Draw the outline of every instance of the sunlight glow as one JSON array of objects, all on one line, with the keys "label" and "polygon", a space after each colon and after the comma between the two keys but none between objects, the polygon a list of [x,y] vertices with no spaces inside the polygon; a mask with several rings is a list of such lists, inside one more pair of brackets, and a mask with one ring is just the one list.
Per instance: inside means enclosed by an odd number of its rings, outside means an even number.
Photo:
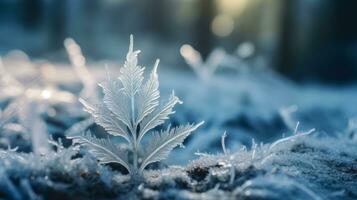
[{"label": "sunlight glow", "polygon": [[213,20],[211,26],[212,32],[216,35],[220,37],[224,37],[228,36],[233,32],[234,28],[234,21],[232,17],[228,15],[224,14],[219,14],[221,15],[217,15]]},{"label": "sunlight glow", "polygon": [[217,4],[218,8],[220,11],[231,15],[232,16],[240,16],[243,12],[246,7],[247,9],[247,5],[253,1],[245,0],[217,0]]},{"label": "sunlight glow", "polygon": [[52,92],[49,90],[46,89],[42,91],[41,94],[42,98],[44,99],[48,99],[52,96]]}]

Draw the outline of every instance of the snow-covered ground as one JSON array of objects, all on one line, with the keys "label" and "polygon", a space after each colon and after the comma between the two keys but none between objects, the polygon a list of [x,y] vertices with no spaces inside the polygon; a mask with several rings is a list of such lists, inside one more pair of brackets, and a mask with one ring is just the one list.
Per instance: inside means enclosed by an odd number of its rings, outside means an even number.
[{"label": "snow-covered ground", "polygon": [[[114,164],[100,165],[93,156],[77,146],[72,146],[70,140],[65,138],[65,134],[81,134],[76,132],[87,126],[98,136],[103,136],[103,129],[93,123],[78,101],[82,86],[81,79],[76,75],[71,67],[43,61],[39,62],[30,62],[23,54],[20,60],[17,55],[16,60],[12,56],[3,59],[5,70],[1,72],[0,93],[0,177],[0,197],[6,199],[90,199],[94,198],[119,199],[135,198],[152,199],[347,199],[357,199],[357,85],[335,87],[312,84],[299,85],[268,70],[264,70],[241,73],[231,70],[218,73],[205,80],[197,78],[193,73],[166,69],[164,65],[159,67],[160,92],[163,97],[167,97],[173,91],[184,103],[175,107],[176,113],[172,115],[170,123],[174,125],[205,120],[205,124],[192,134],[184,143],[185,148],[177,148],[163,163],[150,165],[150,170],[145,170],[143,184],[133,185],[123,167]],[[105,74],[103,64],[93,63],[89,70],[96,82],[101,81]],[[99,88],[87,88],[91,93],[83,98],[94,101],[102,94]],[[109,64],[109,70],[113,76],[118,73],[119,68]],[[83,122],[81,126],[72,127],[79,122]],[[222,135],[226,130],[227,136],[222,140]]]}]

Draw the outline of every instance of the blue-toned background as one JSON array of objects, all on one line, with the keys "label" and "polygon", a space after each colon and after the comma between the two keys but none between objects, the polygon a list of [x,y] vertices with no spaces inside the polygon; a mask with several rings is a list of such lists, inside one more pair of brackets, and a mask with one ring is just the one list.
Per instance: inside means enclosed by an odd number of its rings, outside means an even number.
[{"label": "blue-toned background", "polygon": [[352,0],[341,1],[337,0],[296,0],[292,1],[276,0],[167,0],[0,0],[0,53],[3,55],[14,49],[21,49],[34,58],[44,58],[61,62],[68,62],[63,48],[63,40],[67,37],[73,37],[81,46],[87,57],[93,60],[100,60],[104,59],[119,60],[124,51],[123,45],[126,46],[128,35],[132,32],[137,38],[136,42],[146,54],[142,59],[146,62],[160,56],[163,63],[170,67],[187,68],[179,54],[180,47],[187,43],[191,45],[205,57],[217,46],[223,47],[229,52],[234,52],[240,43],[249,42],[254,45],[255,55],[260,56],[267,66],[297,80],[323,80],[330,83],[343,82],[356,80],[357,72],[357,11],[357,2]]}]

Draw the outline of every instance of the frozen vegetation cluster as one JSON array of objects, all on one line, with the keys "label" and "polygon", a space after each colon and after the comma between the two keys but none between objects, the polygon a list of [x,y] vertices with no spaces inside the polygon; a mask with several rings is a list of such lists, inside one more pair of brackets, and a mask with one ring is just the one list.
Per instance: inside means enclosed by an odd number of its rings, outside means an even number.
[{"label": "frozen vegetation cluster", "polygon": [[[216,49],[205,62],[196,50],[187,44],[180,54],[193,69],[197,77],[182,71],[166,71],[160,67],[160,89],[157,60],[150,73],[145,74],[145,68],[138,65],[138,51],[134,50],[132,36],[124,66],[107,68],[89,67],[79,46],[72,38],[64,42],[72,67],[65,66],[59,67],[44,61],[31,61],[22,53],[16,52],[3,57],[0,67],[0,199],[7,199],[308,199],[357,199],[357,109],[354,105],[357,98],[356,86],[337,88],[312,85],[301,86],[283,78],[266,68],[258,61],[246,54],[241,57]],[[233,72],[226,75],[222,67]],[[190,124],[186,122],[200,122],[203,119],[205,123]],[[174,150],[175,146],[186,146]],[[172,110],[177,103],[176,113]]]}]

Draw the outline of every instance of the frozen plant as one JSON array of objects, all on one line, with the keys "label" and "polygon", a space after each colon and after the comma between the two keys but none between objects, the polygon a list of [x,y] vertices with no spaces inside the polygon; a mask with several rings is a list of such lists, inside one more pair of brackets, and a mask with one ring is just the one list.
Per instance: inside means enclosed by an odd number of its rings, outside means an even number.
[{"label": "frozen plant", "polygon": [[187,63],[201,80],[206,81],[210,78],[221,64],[226,55],[225,51],[223,49],[217,48],[213,50],[205,61],[203,61],[201,54],[190,45],[188,44],[184,44],[180,49],[180,53]]},{"label": "frozen plant", "polygon": [[293,135],[288,137],[282,138],[276,141],[269,146],[269,150],[268,151],[269,153],[273,151],[273,149],[279,148],[279,146],[285,146],[282,144],[289,142],[294,142],[299,139],[303,137],[304,136],[310,135],[310,134],[314,133],[316,129],[314,128],[307,131],[300,132],[298,131],[299,125],[301,123],[297,122]]},{"label": "frozen plant", "polygon": [[86,66],[86,60],[82,53],[80,46],[76,43],[74,39],[70,38],[66,38],[64,42],[64,45],[66,49],[67,53],[69,57],[74,70],[77,76],[79,77],[83,84],[83,88],[80,94],[82,98],[90,99],[95,102],[98,98],[96,94],[96,88],[95,79],[90,72]]},{"label": "frozen plant", "polygon": [[348,121],[348,125],[346,131],[348,137],[354,141],[357,141],[357,118],[353,118]]},{"label": "frozen plant", "polygon": [[233,156],[229,155],[231,153],[227,150],[225,140],[227,136],[227,134],[225,130],[221,138],[221,143],[223,152],[226,157],[228,157],[229,158],[225,161],[229,164],[224,165],[228,168],[229,168],[230,172],[230,177],[229,184],[232,185],[234,181],[235,177],[235,168],[233,164],[231,164]]},{"label": "frozen plant", "polygon": [[[150,131],[166,121],[169,115],[174,113],[173,108],[177,103],[182,103],[173,91],[167,102],[159,104],[160,93],[158,89],[159,85],[157,70],[159,60],[157,60],[150,75],[144,84],[143,72],[145,68],[137,65],[137,56],[140,51],[133,51],[133,36],[130,36],[130,43],[129,48],[124,65],[120,70],[120,74],[118,78],[111,78],[108,74],[106,80],[100,84],[104,93],[103,103],[93,105],[83,99],[79,99],[84,106],[84,109],[92,115],[96,123],[102,126],[111,135],[121,137],[127,141],[132,152],[132,156],[128,156],[127,151],[123,150],[109,139],[100,139],[87,134],[80,136],[73,136],[74,143],[78,143],[87,147],[89,152],[93,154],[98,159],[100,163],[118,163],[125,167],[135,180],[142,175],[143,171],[148,164],[159,161],[166,158],[171,150],[182,143],[186,137],[203,123],[182,125],[174,128],[169,125],[166,130],[156,131]],[[140,145],[144,136],[149,132],[153,136],[148,141],[144,148]]]},{"label": "frozen plant", "polygon": [[253,44],[246,42],[239,46],[237,50],[237,55],[227,53],[224,49],[220,48],[216,48],[212,50],[212,51],[204,61],[202,57],[199,51],[198,51],[188,44],[184,44],[180,49],[180,53],[183,58],[187,64],[191,67],[194,72],[201,80],[206,81],[212,77],[219,67],[223,67],[233,69],[239,72],[244,72],[244,73],[249,71],[250,65],[245,59],[252,56],[254,53],[254,48]]},{"label": "frozen plant", "polygon": [[32,99],[26,99],[19,105],[22,106],[21,112],[19,112],[19,116],[21,124],[22,124],[31,137],[32,149],[35,154],[44,155],[50,153],[51,149],[48,143],[49,135],[45,121],[41,118],[42,109],[46,109],[47,105],[43,105],[47,102],[41,101],[36,101]]},{"label": "frozen plant", "polygon": [[284,123],[289,129],[289,130],[294,131],[295,134],[297,131],[296,129],[298,125],[296,122],[296,121],[293,116],[293,112],[294,114],[298,109],[297,105],[293,105],[288,107],[283,107],[279,109],[279,114],[281,117]]},{"label": "frozen plant", "polygon": [[17,96],[23,92],[23,85],[13,77],[7,72],[4,65],[3,64],[2,58],[0,56],[0,101],[2,101],[4,99]]}]

